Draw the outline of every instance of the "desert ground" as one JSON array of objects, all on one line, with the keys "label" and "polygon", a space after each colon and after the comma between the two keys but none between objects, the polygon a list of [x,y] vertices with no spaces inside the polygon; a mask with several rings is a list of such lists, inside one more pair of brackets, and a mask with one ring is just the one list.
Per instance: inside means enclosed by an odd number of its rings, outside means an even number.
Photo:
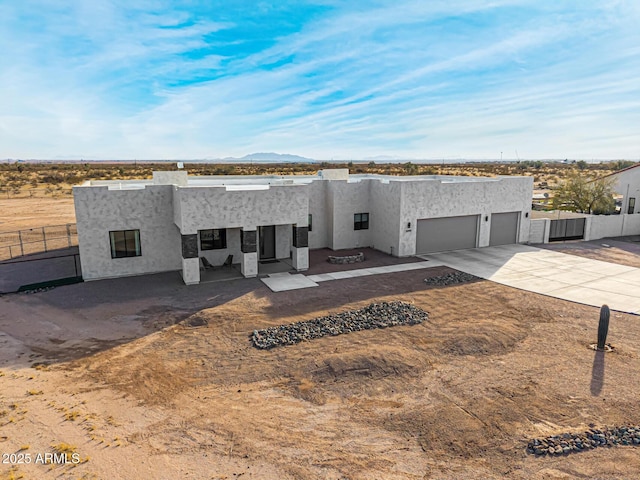
[{"label": "desert ground", "polygon": [[69,223],[75,223],[75,213],[72,196],[63,198],[20,198],[0,199],[0,232],[8,232],[51,225],[61,225]]},{"label": "desert ground", "polygon": [[[595,342],[599,310],[482,281],[447,287],[426,287],[424,277],[445,273],[445,266],[426,270],[326,282],[310,290],[272,293],[257,279],[184,287],[176,273],[84,283],[34,294],[0,296],[1,365],[0,444],[4,453],[76,452],[79,465],[1,465],[5,478],[205,478],[329,478],[333,479],[490,478],[634,478],[640,469],[640,449],[632,447],[603,448],[559,457],[535,457],[525,452],[528,439],[598,427],[639,423],[637,365],[640,327],[636,316],[612,312],[609,340],[616,349],[599,361],[588,345]],[[249,340],[252,330],[352,309],[383,300],[404,300],[430,313],[428,323],[359,332],[268,350],[256,350]]]}]

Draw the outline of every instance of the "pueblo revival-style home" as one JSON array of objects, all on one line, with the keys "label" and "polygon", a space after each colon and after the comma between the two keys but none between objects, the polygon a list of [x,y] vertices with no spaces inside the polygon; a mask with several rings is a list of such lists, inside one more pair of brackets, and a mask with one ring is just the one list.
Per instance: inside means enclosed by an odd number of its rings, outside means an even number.
[{"label": "pueblo revival-style home", "polygon": [[287,258],[295,270],[303,271],[308,268],[310,248],[329,248],[334,250],[370,247],[399,257],[443,251],[528,242],[533,181],[532,177],[494,177],[350,175],[346,169],[320,170],[317,175],[285,176],[207,176],[189,177],[185,171],[154,172],[152,180],[116,181],[91,181],[73,188],[83,278],[88,280],[180,270],[185,284],[200,283],[201,262],[219,265],[232,260],[246,278],[259,275],[261,262]]}]

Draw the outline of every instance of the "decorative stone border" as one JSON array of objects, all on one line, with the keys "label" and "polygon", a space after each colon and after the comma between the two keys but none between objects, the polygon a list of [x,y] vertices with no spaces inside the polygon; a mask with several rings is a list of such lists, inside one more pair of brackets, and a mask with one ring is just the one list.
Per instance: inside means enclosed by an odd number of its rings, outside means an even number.
[{"label": "decorative stone border", "polygon": [[363,251],[356,255],[344,256],[328,256],[327,261],[332,264],[347,264],[363,262],[365,260]]},{"label": "decorative stone border", "polygon": [[428,320],[428,313],[413,305],[397,301],[370,304],[362,309],[343,312],[287,325],[276,326],[254,331],[251,337],[254,347],[261,349],[268,349],[279,346],[290,345],[327,336],[332,336],[365,330],[390,327],[400,325],[415,325]]},{"label": "decorative stone border", "polygon": [[588,431],[581,433],[567,433],[529,441],[527,445],[527,453],[540,456],[547,455],[559,455],[578,452],[605,446],[610,447],[616,445],[623,445],[636,446],[640,445],[640,426],[623,426],[614,428],[596,429],[593,428]]}]

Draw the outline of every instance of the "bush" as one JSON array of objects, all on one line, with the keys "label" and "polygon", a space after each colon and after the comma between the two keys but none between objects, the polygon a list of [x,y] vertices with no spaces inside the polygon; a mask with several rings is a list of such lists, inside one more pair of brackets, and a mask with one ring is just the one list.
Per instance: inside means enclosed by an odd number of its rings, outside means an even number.
[{"label": "bush", "polygon": [[56,184],[64,182],[65,179],[63,175],[58,173],[53,173],[51,174],[42,176],[41,179],[42,183],[52,184]]}]

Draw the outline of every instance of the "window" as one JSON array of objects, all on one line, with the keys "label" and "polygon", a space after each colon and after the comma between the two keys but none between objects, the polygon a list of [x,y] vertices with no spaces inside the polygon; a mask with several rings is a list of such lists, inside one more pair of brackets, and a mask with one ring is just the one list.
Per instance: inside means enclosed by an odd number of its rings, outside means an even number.
[{"label": "window", "polygon": [[199,230],[200,238],[200,244],[201,250],[206,250],[223,249],[227,248],[226,237],[226,229],[210,229],[206,230]]},{"label": "window", "polygon": [[139,228],[135,230],[111,231],[109,233],[110,237],[111,253],[112,258],[117,258],[141,256],[140,239],[140,233]]},{"label": "window", "polygon": [[369,228],[369,213],[356,213],[358,214],[354,214],[354,230],[365,230]]},{"label": "window", "polygon": [[308,214],[308,231],[311,232],[312,230],[312,214]]},{"label": "window", "polygon": [[628,209],[628,214],[633,214],[635,209],[635,198],[631,197],[633,198],[629,198]]}]

